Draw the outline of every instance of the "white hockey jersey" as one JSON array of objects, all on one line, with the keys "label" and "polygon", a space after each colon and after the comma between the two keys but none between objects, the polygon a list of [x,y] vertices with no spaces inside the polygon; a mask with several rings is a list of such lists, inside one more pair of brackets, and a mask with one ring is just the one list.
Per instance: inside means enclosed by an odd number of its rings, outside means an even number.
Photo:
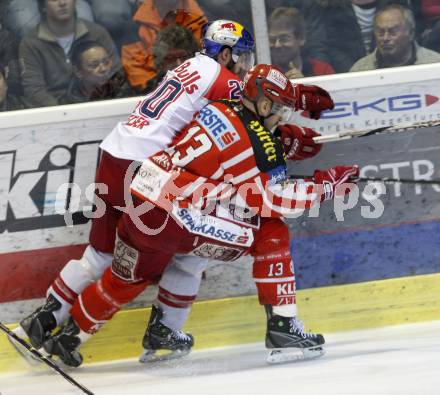
[{"label": "white hockey jersey", "polygon": [[169,146],[178,131],[191,121],[193,115],[210,101],[221,99],[238,99],[240,95],[240,81],[237,76],[208,56],[198,54],[173,70],[168,72],[166,76],[155,90],[139,102],[127,121],[118,123],[112,131],[101,143],[100,148],[117,158],[140,161]]}]

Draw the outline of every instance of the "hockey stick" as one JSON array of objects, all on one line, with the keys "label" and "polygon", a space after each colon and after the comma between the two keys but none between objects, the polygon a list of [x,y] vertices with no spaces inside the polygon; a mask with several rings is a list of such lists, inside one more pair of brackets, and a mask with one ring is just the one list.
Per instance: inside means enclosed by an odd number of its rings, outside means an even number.
[{"label": "hockey stick", "polygon": [[340,132],[333,134],[318,136],[313,138],[313,141],[317,143],[324,143],[340,141],[350,139],[356,137],[365,137],[377,134],[384,133],[388,133],[401,132],[421,128],[426,128],[440,125],[440,120],[436,120],[434,121],[430,121],[397,125],[387,126],[365,131],[361,131],[351,130]]},{"label": "hockey stick", "polygon": [[85,393],[89,395],[94,395],[94,393],[89,390],[85,387],[72,378],[70,375],[65,372],[59,367],[50,359],[46,357],[34,348],[23,339],[18,336],[12,331],[2,323],[0,321],[0,329],[4,332],[15,341],[17,342],[25,348],[34,356],[54,370],[70,383],[80,389]]},{"label": "hockey stick", "polygon": [[398,179],[385,177],[381,178],[367,177],[360,177],[362,178],[358,178],[354,179],[354,181],[359,182],[374,182],[395,183],[415,184],[436,185],[440,185],[440,180],[426,180],[402,179]]},{"label": "hockey stick", "polygon": [[[428,180],[400,179],[384,177],[383,178],[365,177],[360,177],[352,179],[353,182],[373,182],[396,183],[415,184],[436,185],[440,185],[440,180]],[[314,177],[310,175],[289,175],[289,179],[311,179]]]}]

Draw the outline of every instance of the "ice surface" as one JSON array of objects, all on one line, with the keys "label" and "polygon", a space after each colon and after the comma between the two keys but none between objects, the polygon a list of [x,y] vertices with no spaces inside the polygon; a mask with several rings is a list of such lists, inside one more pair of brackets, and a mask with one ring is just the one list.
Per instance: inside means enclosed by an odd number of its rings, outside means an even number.
[{"label": "ice surface", "polygon": [[[267,365],[265,361],[267,353],[262,343],[236,347],[198,351],[181,360],[164,362],[153,365],[141,365],[135,360],[102,364],[87,365],[70,373],[76,379],[97,395],[141,394],[150,395],[288,395],[305,395],[312,394],[339,395],[406,394],[410,395],[440,394],[440,321],[426,323],[412,324],[376,329],[327,335],[327,354],[320,359],[273,366]],[[82,393],[59,376],[42,367],[19,375],[0,375],[0,395],[28,395],[33,394],[58,395]]]}]

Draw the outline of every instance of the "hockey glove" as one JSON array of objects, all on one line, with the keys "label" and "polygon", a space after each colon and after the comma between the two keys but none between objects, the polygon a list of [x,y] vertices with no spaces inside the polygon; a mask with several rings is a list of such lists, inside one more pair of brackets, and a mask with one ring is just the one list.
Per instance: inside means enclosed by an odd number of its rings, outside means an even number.
[{"label": "hockey glove", "polygon": [[312,138],[321,135],[310,128],[289,124],[278,126],[280,137],[287,159],[296,161],[310,158],[316,155],[320,152],[322,145],[314,142]]},{"label": "hockey glove", "polygon": [[316,184],[321,184],[323,188],[321,199],[321,201],[332,199],[336,195],[343,195],[347,194],[351,191],[350,188],[337,188],[345,183],[354,183],[359,175],[359,168],[356,164],[355,166],[336,166],[327,170],[316,170],[313,177]]},{"label": "hockey glove", "polygon": [[296,111],[301,110],[308,111],[311,118],[316,120],[320,118],[322,111],[332,109],[334,108],[334,103],[329,93],[325,90],[315,85],[292,84],[294,88],[295,103],[294,107]]}]

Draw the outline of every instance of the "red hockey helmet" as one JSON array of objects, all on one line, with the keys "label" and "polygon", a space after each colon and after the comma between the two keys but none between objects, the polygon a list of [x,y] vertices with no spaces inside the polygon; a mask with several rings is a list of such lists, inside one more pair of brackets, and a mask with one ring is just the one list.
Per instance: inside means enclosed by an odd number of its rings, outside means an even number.
[{"label": "red hockey helmet", "polygon": [[264,96],[271,100],[274,103],[284,106],[293,107],[295,102],[294,97],[294,89],[292,84],[290,81],[278,67],[272,65],[262,64],[258,64],[248,71],[244,79],[243,96],[255,103],[260,97]]}]

